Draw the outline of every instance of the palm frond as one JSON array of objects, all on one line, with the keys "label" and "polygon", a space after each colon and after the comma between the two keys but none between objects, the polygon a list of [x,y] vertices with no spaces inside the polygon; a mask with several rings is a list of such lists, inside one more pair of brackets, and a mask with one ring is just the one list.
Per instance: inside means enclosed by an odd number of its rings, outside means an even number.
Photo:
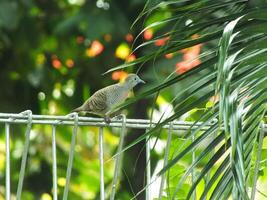
[{"label": "palm frond", "polygon": [[[137,20],[161,9],[166,9],[172,13],[171,17],[152,23],[141,32],[138,37],[147,29],[161,26],[164,32],[158,31],[157,35],[151,40],[138,45],[132,50],[149,49],[148,53],[130,63],[126,63],[110,69],[107,73],[120,69],[129,68],[139,65],[157,63],[165,54],[172,53],[200,44],[211,45],[217,53],[203,53],[202,63],[183,74],[167,76],[163,82],[153,87],[122,104],[116,109],[122,109],[139,100],[162,92],[193,77],[196,79],[189,87],[183,88],[173,96],[172,102],[175,113],[166,119],[158,121],[157,125],[122,150],[122,152],[130,148],[147,137],[151,137],[164,125],[179,118],[184,114],[195,108],[199,107],[209,100],[213,95],[219,95],[219,101],[210,109],[205,110],[202,117],[196,120],[195,124],[201,120],[204,127],[215,118],[219,118],[218,122],[214,124],[206,131],[192,127],[184,136],[185,142],[189,144],[168,161],[167,165],[160,171],[159,175],[168,172],[183,158],[199,148],[200,144],[207,142],[208,136],[213,136],[213,139],[191,164],[178,182],[174,192],[170,194],[173,200],[185,182],[191,175],[193,170],[199,169],[200,164],[205,159],[210,158],[200,170],[187,194],[189,200],[203,179],[212,171],[213,175],[206,182],[204,188],[201,192],[200,199],[228,199],[231,194],[234,199],[250,200],[249,189],[250,185],[248,179],[251,174],[253,149],[262,147],[255,145],[266,110],[267,88],[267,7],[257,8],[251,8],[247,1],[207,1],[165,1],[157,5],[147,5],[140,15]],[[152,47],[157,40],[166,37],[170,37],[165,46],[156,49]],[[194,39],[190,37],[196,33],[200,36]],[[187,19],[194,21],[188,24],[184,24]],[[196,135],[195,141],[191,141],[192,135]],[[256,171],[259,165],[255,165]],[[255,184],[253,188],[255,193]]]}]

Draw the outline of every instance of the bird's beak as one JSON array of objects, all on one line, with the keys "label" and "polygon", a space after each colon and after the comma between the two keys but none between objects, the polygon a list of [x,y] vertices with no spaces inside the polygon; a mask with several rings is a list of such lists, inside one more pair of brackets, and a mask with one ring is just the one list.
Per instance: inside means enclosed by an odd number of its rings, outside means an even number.
[{"label": "bird's beak", "polygon": [[146,82],[141,79],[139,79],[139,83],[141,83],[145,84]]}]

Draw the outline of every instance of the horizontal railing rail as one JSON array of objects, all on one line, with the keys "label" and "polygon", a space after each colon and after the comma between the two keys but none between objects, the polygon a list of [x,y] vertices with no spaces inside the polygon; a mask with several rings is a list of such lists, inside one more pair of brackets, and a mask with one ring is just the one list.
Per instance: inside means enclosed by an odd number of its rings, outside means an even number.
[{"label": "horizontal railing rail", "polygon": [[[11,200],[10,189],[10,175],[12,174],[10,170],[10,126],[13,124],[26,124],[27,126],[25,136],[25,142],[23,151],[16,198],[20,200],[23,186],[24,177],[27,161],[27,157],[30,144],[30,132],[34,124],[51,125],[52,151],[53,191],[53,199],[57,200],[57,169],[56,146],[56,132],[57,126],[62,125],[73,126],[68,163],[66,173],[66,183],[63,195],[63,200],[67,200],[71,175],[77,131],[78,131],[78,126],[90,126],[99,127],[99,147],[100,177],[100,199],[105,200],[104,175],[104,156],[103,145],[104,141],[103,130],[104,127],[114,127],[121,128],[120,142],[119,143],[118,152],[122,152],[124,138],[127,128],[143,129],[147,131],[156,126],[159,122],[142,119],[127,119],[123,114],[121,119],[113,118],[109,124],[106,123],[103,118],[98,118],[78,116],[78,113],[73,113],[63,116],[39,115],[35,115],[29,110],[19,113],[0,113],[0,124],[5,124],[5,143],[6,163],[6,167],[5,171],[6,175],[5,192],[5,200]],[[171,139],[171,135],[177,133],[173,130],[185,131],[202,130],[207,130],[218,121],[215,119],[208,123],[197,122],[173,121],[166,124],[161,128],[168,130],[168,137],[164,157],[164,167],[167,163]],[[147,164],[146,171],[146,200],[151,200],[150,191],[151,178],[150,155],[150,144],[149,137],[146,137],[146,160]],[[114,176],[112,182],[112,186],[110,200],[115,200],[115,192],[118,179],[122,156],[122,153],[117,153],[115,159],[115,165]],[[159,193],[159,199],[162,198],[164,183],[164,174],[162,174]],[[267,124],[263,124],[261,127],[261,132],[267,132]],[[192,162],[195,158],[194,152],[192,152]],[[194,140],[194,136],[193,134],[192,140]]]},{"label": "horizontal railing rail", "polygon": [[[61,125],[73,126],[75,123],[73,119],[73,114],[63,116],[41,115],[32,115],[32,119],[31,123],[34,124]],[[122,120],[118,119],[112,119],[110,124],[105,123],[103,118],[86,117],[78,116],[78,126],[86,126],[109,127],[119,127],[119,128],[123,126]],[[27,124],[28,122],[28,118],[25,114],[5,113],[0,113],[0,122],[4,123]],[[148,128],[155,127],[159,122],[142,119],[126,119],[126,128],[146,129]],[[201,122],[193,123],[195,122],[177,121],[172,121],[172,130],[182,130],[195,129],[203,125]],[[214,119],[213,121],[207,124],[200,129],[202,130],[207,130],[211,126],[218,120]],[[169,123],[161,127],[165,129],[169,129],[170,123]],[[267,132],[267,124],[264,124],[264,131]]]}]

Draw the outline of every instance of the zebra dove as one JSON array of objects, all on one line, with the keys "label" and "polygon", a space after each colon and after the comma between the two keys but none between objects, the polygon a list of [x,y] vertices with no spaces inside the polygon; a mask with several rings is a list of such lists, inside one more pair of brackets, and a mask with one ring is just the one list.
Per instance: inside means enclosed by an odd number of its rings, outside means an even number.
[{"label": "zebra dove", "polygon": [[88,99],[87,99],[83,105],[73,110],[72,112],[82,112],[82,111],[91,113],[104,117],[104,118],[106,122],[110,122],[110,118],[109,117],[113,108],[124,101],[128,96],[129,92],[139,83],[145,83],[144,81],[139,78],[136,74],[129,74],[123,83],[119,83],[111,85],[101,89],[96,92]]}]

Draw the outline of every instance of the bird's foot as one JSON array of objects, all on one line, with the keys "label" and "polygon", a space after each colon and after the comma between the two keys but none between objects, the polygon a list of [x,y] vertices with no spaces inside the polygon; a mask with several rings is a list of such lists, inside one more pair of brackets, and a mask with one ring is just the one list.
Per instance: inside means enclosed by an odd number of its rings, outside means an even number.
[{"label": "bird's foot", "polygon": [[69,117],[76,117],[74,116],[79,115],[79,113],[74,111],[75,112],[72,112],[66,115]]},{"label": "bird's foot", "polygon": [[119,120],[122,120],[123,119],[125,115],[124,114],[120,114],[115,116],[111,119]]},{"label": "bird's foot", "polygon": [[111,120],[109,116],[104,116],[104,120],[108,125],[111,121]]}]

